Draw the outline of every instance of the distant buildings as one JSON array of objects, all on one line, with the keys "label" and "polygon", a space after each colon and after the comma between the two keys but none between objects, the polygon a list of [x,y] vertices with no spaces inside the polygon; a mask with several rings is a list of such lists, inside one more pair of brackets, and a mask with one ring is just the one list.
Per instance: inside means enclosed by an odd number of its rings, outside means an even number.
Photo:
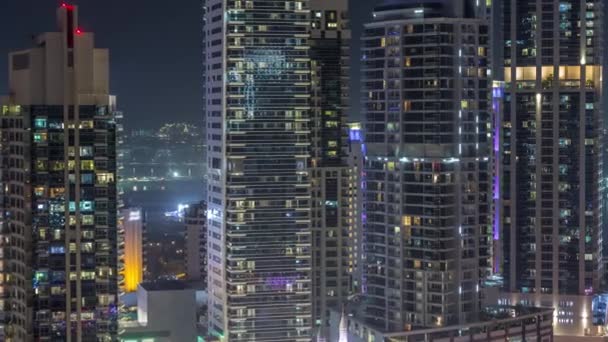
[{"label": "distant buildings", "polygon": [[472,1],[427,2],[402,0],[386,1],[374,10],[372,22],[366,24],[363,39],[363,87],[366,155],[365,172],[365,272],[366,320],[384,331],[398,332],[416,327],[439,327],[478,321],[481,295],[480,283],[491,271],[491,143],[488,137],[491,117],[489,96],[491,87],[488,71],[489,32],[482,3],[479,7]]},{"label": "distant buildings", "polygon": [[168,123],[154,131],[134,130],[126,133],[121,137],[124,142],[121,147],[123,171],[120,176],[131,186],[127,189],[132,190],[134,186],[139,186],[138,191],[143,190],[143,186],[148,185],[150,189],[156,186],[145,181],[164,179],[168,181],[175,180],[204,180],[206,163],[205,158],[206,148],[200,132],[201,128],[190,124],[176,122],[178,123]]},{"label": "distant buildings", "polygon": [[64,4],[57,11],[58,31],[41,34],[34,41],[34,48],[11,53],[9,57],[9,95],[0,100],[0,117],[2,193],[2,265],[0,281],[2,324],[0,341],[60,340],[65,341],[115,341],[117,333],[116,313],[118,289],[117,250],[116,132],[115,99],[109,95],[108,50],[95,48],[93,35],[78,28],[78,7]]},{"label": "distant buildings", "polygon": [[122,247],[120,252],[121,258],[121,268],[120,273],[122,277],[121,290],[125,292],[132,292],[137,290],[137,286],[144,280],[144,276],[146,263],[145,234],[145,214],[141,208],[125,208],[120,211],[121,215],[119,220],[120,234],[122,239],[121,244]]},{"label": "distant buildings", "polygon": [[186,208],[184,213],[185,233],[185,247],[186,279],[193,281],[202,281],[206,286],[207,280],[207,216],[207,206],[205,200],[199,203],[191,204]]}]

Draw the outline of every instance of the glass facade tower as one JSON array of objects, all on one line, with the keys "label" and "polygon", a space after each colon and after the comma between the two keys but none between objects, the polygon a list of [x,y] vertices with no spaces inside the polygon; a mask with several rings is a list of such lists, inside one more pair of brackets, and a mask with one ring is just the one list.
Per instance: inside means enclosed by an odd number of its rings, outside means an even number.
[{"label": "glass facade tower", "polygon": [[352,165],[349,158],[348,129],[346,121],[348,115],[350,47],[351,34],[348,15],[348,0],[327,1],[321,0],[310,0],[311,27],[310,51],[312,72],[311,115],[311,158],[310,162],[312,201],[312,216],[313,310],[317,337],[328,335],[324,330],[327,326],[329,308],[337,306],[347,298],[358,284],[353,274],[357,264],[358,244],[357,235],[360,213],[357,207],[358,174],[362,170],[356,165]]},{"label": "glass facade tower", "polygon": [[[501,189],[502,209],[502,239],[504,258],[504,287],[507,292],[519,294],[518,299],[531,304],[556,307],[558,323],[573,321],[587,315],[590,309],[590,295],[598,290],[599,280],[598,273],[601,235],[599,186],[601,177],[602,141],[600,137],[602,124],[601,103],[601,2],[592,0],[536,1],[510,0],[503,3],[502,25],[504,34],[504,92],[501,139],[502,145]],[[561,334],[559,326],[555,334]]]},{"label": "glass facade tower", "polygon": [[205,103],[208,155],[208,245],[209,328],[212,335],[228,341],[310,341],[312,323],[311,302],[311,232],[310,213],[311,201],[309,168],[310,148],[310,104],[311,72],[309,52],[310,9],[308,1],[270,1],[206,0],[204,4]]},{"label": "glass facade tower", "polygon": [[365,173],[365,220],[364,224],[366,265],[365,275],[366,319],[387,331],[403,331],[418,326],[440,326],[477,321],[480,304],[480,283],[491,271],[491,205],[491,120],[489,66],[489,28],[486,22],[487,15],[486,2],[464,1],[425,1],[389,0],[375,9],[373,21],[365,25],[363,44],[364,75],[362,96],[364,109],[366,154]]}]

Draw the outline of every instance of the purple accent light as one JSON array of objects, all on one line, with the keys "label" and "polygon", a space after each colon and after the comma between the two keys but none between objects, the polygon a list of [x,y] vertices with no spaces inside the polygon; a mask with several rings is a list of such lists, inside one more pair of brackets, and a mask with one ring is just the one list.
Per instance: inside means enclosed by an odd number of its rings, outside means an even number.
[{"label": "purple accent light", "polygon": [[[494,167],[493,188],[494,210],[493,235],[493,240],[495,241],[494,248],[498,248],[498,242],[500,239],[501,202],[500,204],[500,180],[501,166],[500,162],[501,158],[500,149],[501,117],[501,105],[504,95],[504,84],[498,82],[494,84],[492,91],[492,109],[494,117],[493,148],[494,146]],[[500,269],[499,253],[495,253],[494,264],[493,266],[494,272],[498,273]]]},{"label": "purple accent light", "polygon": [[274,290],[280,290],[284,288],[289,284],[293,284],[294,280],[293,277],[289,277],[275,276],[277,277],[273,277],[267,278],[265,283],[266,285]]},{"label": "purple accent light", "polygon": [[361,136],[361,130],[359,129],[350,129],[349,132],[349,137],[350,141],[362,141]]}]

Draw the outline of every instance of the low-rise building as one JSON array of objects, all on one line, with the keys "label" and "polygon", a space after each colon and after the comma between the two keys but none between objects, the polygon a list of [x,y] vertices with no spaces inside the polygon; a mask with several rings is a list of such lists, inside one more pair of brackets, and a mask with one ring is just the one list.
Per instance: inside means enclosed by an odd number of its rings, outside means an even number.
[{"label": "low-rise building", "polygon": [[132,321],[120,321],[120,341],[127,342],[166,342],[197,341],[197,311],[196,290],[181,281],[154,281],[140,284],[137,290],[137,319]]},{"label": "low-rise building", "polygon": [[422,341],[445,342],[486,341],[501,341],[512,340],[548,342],[553,341],[553,309],[517,306],[496,306],[486,307],[480,314],[480,320],[474,323],[444,326],[435,328],[423,327],[418,328],[414,327],[408,331],[387,331],[364,318],[365,299],[359,298],[351,301],[341,308],[332,308],[330,315],[330,333],[328,341],[367,342],[415,342]]}]

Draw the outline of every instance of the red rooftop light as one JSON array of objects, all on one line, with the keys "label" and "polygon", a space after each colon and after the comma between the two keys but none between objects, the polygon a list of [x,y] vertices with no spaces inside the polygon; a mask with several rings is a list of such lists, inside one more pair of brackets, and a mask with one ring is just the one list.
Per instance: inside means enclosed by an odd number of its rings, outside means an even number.
[{"label": "red rooftop light", "polygon": [[78,27],[75,31],[76,34],[79,35],[83,34],[83,31],[79,28]]}]

